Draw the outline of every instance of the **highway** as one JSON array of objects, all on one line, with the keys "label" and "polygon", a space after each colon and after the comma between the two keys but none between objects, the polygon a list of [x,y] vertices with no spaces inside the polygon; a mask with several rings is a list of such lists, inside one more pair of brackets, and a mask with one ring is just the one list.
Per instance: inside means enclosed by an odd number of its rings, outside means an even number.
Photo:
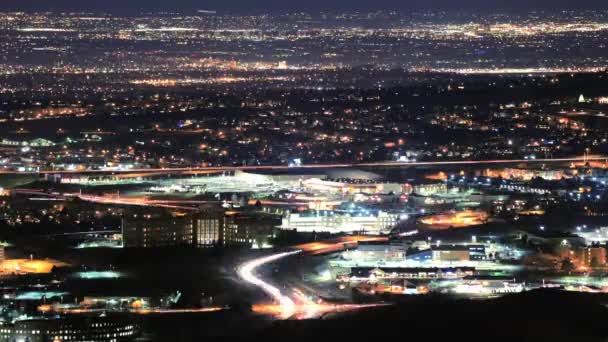
[{"label": "highway", "polygon": [[326,303],[320,300],[315,301],[303,293],[299,288],[291,288],[291,296],[285,295],[276,287],[255,275],[256,269],[281,259],[303,252],[305,250],[296,250],[296,251],[280,253],[253,259],[242,264],[237,271],[238,276],[247,283],[257,286],[272,298],[274,302],[273,304],[258,304],[253,306],[253,311],[260,314],[272,315],[280,319],[307,319],[318,318],[328,313],[337,313],[384,305],[385,304],[368,304],[364,305],[354,304],[344,304]]},{"label": "highway", "polygon": [[[84,201],[105,204],[127,205],[138,206],[143,206],[158,207],[172,209],[192,211],[196,211],[197,208],[188,206],[176,205],[178,203],[183,203],[179,201],[171,201],[155,200],[139,197],[133,197],[103,196],[81,194],[75,193],[77,194],[65,194],[68,196],[76,197]],[[219,203],[215,201],[184,201],[183,204]]]},{"label": "highway", "polygon": [[94,195],[79,193],[61,193],[55,192],[51,193],[45,192],[40,189],[23,189],[20,188],[9,191],[13,194],[26,195],[43,196],[45,197],[33,197],[28,199],[33,200],[53,200],[62,201],[68,198],[77,198],[83,201],[104,204],[110,204],[136,206],[158,207],[172,209],[191,211],[198,210],[193,206],[183,206],[186,205],[197,205],[213,203],[213,204],[224,203],[221,201],[187,200],[157,200],[144,197],[123,197],[112,194],[102,195]]},{"label": "highway", "polygon": [[271,297],[280,308],[279,317],[285,319],[292,317],[295,314],[296,310],[295,304],[293,300],[287,296],[283,295],[279,289],[254,275],[255,270],[261,266],[265,265],[286,257],[299,253],[301,251],[294,251],[292,252],[286,252],[254,259],[245,263],[239,267],[237,273],[241,279],[260,288]]},{"label": "highway", "polygon": [[79,307],[73,308],[63,308],[57,305],[40,305],[37,310],[45,313],[50,312],[62,314],[86,314],[93,313],[116,312],[127,312],[140,315],[163,314],[172,314],[195,313],[206,313],[217,312],[225,309],[222,307],[209,307],[199,308],[177,309],[154,308],[146,309],[129,308],[127,309],[115,309],[115,310],[104,308],[84,308]]},{"label": "highway", "polygon": [[438,161],[412,162],[395,162],[349,163],[341,163],[313,164],[293,167],[285,165],[264,165],[242,166],[220,166],[200,167],[196,166],[190,167],[168,168],[132,169],[116,170],[43,170],[30,172],[10,170],[0,170],[0,174],[16,175],[55,174],[120,174],[139,173],[174,174],[183,173],[237,171],[276,170],[311,169],[319,169],[369,167],[407,167],[430,166],[455,166],[504,164],[527,163],[549,163],[572,162],[601,161],[608,159],[606,156],[589,156],[585,157],[561,158],[535,159],[515,159],[493,160]]}]

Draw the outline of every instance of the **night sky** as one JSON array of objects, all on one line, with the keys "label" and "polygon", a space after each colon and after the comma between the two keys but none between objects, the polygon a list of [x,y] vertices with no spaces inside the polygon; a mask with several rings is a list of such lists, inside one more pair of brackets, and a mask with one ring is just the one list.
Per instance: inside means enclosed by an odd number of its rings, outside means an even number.
[{"label": "night sky", "polygon": [[0,0],[0,10],[93,10],[97,11],[146,10],[187,10],[191,9],[232,10],[251,10],[260,11],[285,10],[359,10],[382,9],[395,9],[404,11],[415,10],[426,10],[440,9],[453,11],[458,10],[508,10],[555,9],[559,8],[570,9],[608,9],[608,0],[308,0],[304,1],[300,0]]}]

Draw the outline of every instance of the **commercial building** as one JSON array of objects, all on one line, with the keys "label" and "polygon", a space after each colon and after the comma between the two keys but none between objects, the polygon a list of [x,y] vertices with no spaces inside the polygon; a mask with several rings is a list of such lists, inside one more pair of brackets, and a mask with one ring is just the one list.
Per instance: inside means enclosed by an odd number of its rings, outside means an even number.
[{"label": "commercial building", "polygon": [[469,249],[465,246],[441,246],[432,249],[432,257],[433,261],[448,262],[457,262],[470,261],[470,254]]},{"label": "commercial building", "polygon": [[137,214],[126,216],[122,219],[123,242],[124,247],[131,248],[149,248],[187,246],[201,247],[202,248],[220,246],[251,246],[257,243],[263,243],[272,233],[276,226],[280,225],[280,220],[277,216],[260,213],[252,213],[233,211],[212,210],[190,214],[163,212],[156,212],[152,214]]},{"label": "commercial building", "polygon": [[451,212],[428,216],[421,218],[420,222],[429,228],[434,229],[443,229],[467,227],[486,223],[489,217],[487,212],[480,210],[466,210],[462,211]]},{"label": "commercial building", "polygon": [[404,192],[404,184],[396,183],[381,182],[373,180],[363,179],[350,179],[346,178],[334,179],[329,179],[311,178],[303,181],[302,184],[308,190],[332,193],[353,194],[359,193],[374,194],[386,194],[391,193],[396,194],[400,194]]},{"label": "commercial building", "polygon": [[254,213],[235,211],[209,211],[199,213],[194,217],[195,233],[195,238],[194,245],[201,248],[217,246],[251,246],[262,243],[269,238],[276,226],[280,225],[280,219],[273,215],[268,215],[261,213]]},{"label": "commercial building", "polygon": [[439,194],[443,194],[448,192],[448,187],[447,183],[443,182],[430,182],[417,184],[411,186],[411,193],[412,193],[424,196],[429,196]]},{"label": "commercial building", "polygon": [[477,295],[483,295],[481,296],[514,293],[518,293],[525,290],[524,284],[510,277],[504,276],[486,276],[472,275],[464,278],[461,282],[455,283],[451,290],[452,292],[460,294]]},{"label": "commercial building", "polygon": [[188,215],[181,213],[160,212],[152,214],[134,214],[123,217],[122,222],[123,245],[127,248],[152,248],[163,247],[184,246],[192,244],[194,234],[192,218]]},{"label": "commercial building", "polygon": [[326,232],[333,233],[356,232],[375,234],[388,233],[401,219],[401,215],[382,211],[364,210],[359,210],[355,212],[317,211],[316,210],[299,213],[290,213],[285,215],[282,222],[281,229],[290,230],[295,230],[299,232]]},{"label": "commercial building", "polygon": [[386,267],[352,267],[350,275],[352,281],[367,279],[460,279],[474,274],[475,270],[473,267],[465,267],[456,268],[452,267],[406,267],[402,268]]},{"label": "commercial building", "polygon": [[418,252],[409,254],[406,256],[406,260],[421,262],[456,262],[479,261],[485,260],[487,259],[485,246],[480,244],[473,244],[469,245],[447,245],[437,246],[427,250],[423,250]]},{"label": "commercial building", "polygon": [[524,181],[529,181],[535,178],[541,178],[547,180],[560,180],[563,178],[571,178],[572,176],[571,171],[567,169],[544,169],[522,168],[505,168],[501,169],[487,169],[483,171],[482,175],[486,177],[508,179],[512,179]]},{"label": "commercial building", "polygon": [[[239,212],[235,211],[218,212],[216,211],[198,213],[194,218],[196,234],[195,246],[200,247],[227,246],[251,246],[255,241],[255,230],[261,226],[266,227],[268,232],[272,230],[274,226],[266,220]],[[274,225],[278,222],[274,220]]]},{"label": "commercial building", "polygon": [[388,244],[384,241],[380,241],[376,242],[359,242],[357,248],[354,252],[356,260],[404,260],[406,253],[406,249],[404,244]]}]

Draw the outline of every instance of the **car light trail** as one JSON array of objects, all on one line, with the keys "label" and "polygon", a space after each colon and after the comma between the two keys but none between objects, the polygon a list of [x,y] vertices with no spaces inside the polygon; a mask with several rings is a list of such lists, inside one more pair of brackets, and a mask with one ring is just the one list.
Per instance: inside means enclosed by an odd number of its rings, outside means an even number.
[{"label": "car light trail", "polygon": [[117,174],[144,173],[171,174],[199,172],[241,171],[272,170],[311,169],[338,168],[369,167],[406,167],[429,166],[446,166],[496,164],[531,163],[578,162],[599,161],[605,161],[608,157],[603,155],[599,156],[576,157],[566,158],[523,159],[474,160],[442,161],[402,162],[392,162],[345,163],[311,164],[294,167],[286,165],[263,165],[241,166],[219,166],[201,167],[193,166],[187,167],[136,169],[112,170],[93,170],[89,169],[81,170],[48,170],[28,171],[0,170],[0,174],[22,174],[26,175],[39,174],[96,174],[100,173]]},{"label": "car light trail", "polygon": [[80,194],[74,194],[73,196],[78,198],[83,201],[105,204],[127,205],[138,206],[145,206],[166,208],[170,209],[191,210],[196,210],[196,208],[183,206],[174,205],[166,204],[162,204],[165,202],[151,200],[144,198],[133,198],[110,196],[99,196]]},{"label": "car light trail", "polygon": [[292,289],[292,297],[286,296],[276,287],[255,276],[254,273],[257,268],[264,265],[289,256],[302,252],[302,249],[297,251],[281,253],[255,259],[247,262],[239,267],[238,274],[240,278],[260,288],[274,299],[275,304],[259,304],[253,305],[252,310],[257,313],[271,315],[281,319],[308,319],[320,317],[327,313],[338,313],[386,305],[384,304],[368,304],[364,305],[352,304],[343,304],[325,303],[320,300],[316,302],[309,298],[300,289]]},{"label": "car light trail", "polygon": [[163,309],[159,308],[143,309],[130,309],[124,310],[118,309],[114,310],[105,308],[63,308],[50,305],[42,305],[37,308],[41,312],[51,312],[63,314],[87,314],[92,313],[115,312],[127,312],[140,315],[165,314],[203,313],[219,312],[225,309],[222,307],[188,308],[184,309]]},{"label": "car light trail", "polygon": [[294,254],[300,253],[300,251],[295,251],[291,252],[286,252],[255,259],[247,262],[238,268],[238,273],[239,277],[247,282],[260,288],[269,295],[280,305],[279,312],[279,317],[285,319],[289,318],[295,314],[296,310],[296,305],[292,299],[282,294],[279,289],[267,283],[254,275],[255,270],[259,267]]}]

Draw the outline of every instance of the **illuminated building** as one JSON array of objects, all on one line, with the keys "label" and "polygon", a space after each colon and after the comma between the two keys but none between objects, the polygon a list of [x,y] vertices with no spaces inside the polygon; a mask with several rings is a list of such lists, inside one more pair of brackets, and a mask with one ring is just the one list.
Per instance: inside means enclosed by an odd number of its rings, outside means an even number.
[{"label": "illuminated building", "polygon": [[335,193],[354,194],[358,193],[377,194],[391,193],[400,194],[404,192],[404,185],[397,183],[384,183],[371,180],[357,179],[327,179],[311,178],[303,181],[302,184],[306,189],[317,191]]},{"label": "illuminated building", "polygon": [[123,308],[127,307],[135,309],[149,309],[150,305],[151,299],[147,297],[116,296],[102,296],[98,297],[84,297],[80,305],[81,307],[86,308],[105,308],[109,309],[114,308]]},{"label": "illuminated building", "polygon": [[489,295],[513,293],[518,293],[524,291],[525,289],[523,284],[510,277],[492,276],[467,276],[460,282],[455,285],[451,290],[456,293],[462,294],[481,295]]},{"label": "illuminated building", "polygon": [[424,250],[407,255],[406,259],[409,261],[424,262],[455,262],[478,261],[487,260],[485,246],[480,244],[475,244],[473,245],[447,245],[437,246],[430,249]]},{"label": "illuminated building", "polygon": [[33,147],[51,147],[57,145],[54,142],[46,139],[37,138],[39,139],[34,139],[30,141],[17,141],[5,139],[0,140],[0,145],[10,146]]},{"label": "illuminated building", "polygon": [[477,244],[475,245],[466,245],[469,251],[469,256],[470,260],[474,260],[478,261],[481,260],[485,260],[487,259],[486,250],[486,245]]},{"label": "illuminated building", "polygon": [[552,193],[549,189],[540,188],[531,186],[530,183],[524,182],[518,182],[508,181],[501,184],[500,183],[499,190],[510,192],[525,193],[529,193],[542,195]]},{"label": "illuminated building", "polygon": [[483,171],[483,176],[494,178],[500,177],[504,179],[515,179],[519,180],[528,181],[535,178],[542,178],[546,180],[560,180],[563,178],[569,178],[572,176],[563,170],[551,170],[524,168],[503,168],[505,169],[495,170],[487,169]]},{"label": "illuminated building", "polygon": [[380,259],[385,260],[399,260],[405,258],[405,246],[401,244],[388,244],[384,241],[380,241],[376,242],[369,242],[359,243],[357,250],[353,252],[359,255],[357,258],[359,260],[376,260]]},{"label": "illuminated building", "polygon": [[327,232],[332,233],[355,232],[362,232],[375,234],[388,233],[401,219],[401,215],[379,211],[375,212],[358,210],[360,211],[344,213],[332,211],[310,211],[299,213],[289,213],[283,219],[280,229],[291,230],[295,230],[299,232]]},{"label": "illuminated building", "polygon": [[408,294],[406,295],[425,294],[429,291],[423,286],[417,286],[403,278],[398,278],[396,279],[383,279],[380,281],[376,281],[359,284],[356,288],[359,292],[366,294]]},{"label": "illuminated building", "polygon": [[440,229],[459,228],[482,224],[486,223],[489,217],[487,212],[483,211],[465,210],[466,211],[461,211],[443,214],[434,215],[425,217],[419,220],[421,223],[435,229]]},{"label": "illuminated building", "polygon": [[606,264],[607,258],[606,248],[598,246],[592,246],[590,247],[586,247],[582,249],[581,256],[581,264],[585,266],[602,266]]},{"label": "illuminated building", "polygon": [[412,192],[419,195],[425,196],[429,196],[431,195],[447,193],[448,191],[447,184],[443,182],[431,182],[433,183],[417,184],[412,186]]},{"label": "illuminated building", "polygon": [[263,240],[272,234],[272,230],[281,223],[276,216],[255,213],[247,213],[232,211],[203,211],[193,214],[172,213],[164,212],[153,214],[141,214],[124,217],[122,225],[124,248],[149,248],[183,246],[203,247],[226,246],[251,246],[258,240]]},{"label": "illuminated building", "polygon": [[218,245],[222,243],[224,234],[224,226],[223,228],[224,221],[222,215],[211,215],[207,214],[202,216],[195,219],[196,235],[196,247],[209,247]]},{"label": "illuminated building", "polygon": [[68,264],[59,261],[48,259],[44,260],[28,259],[4,259],[0,265],[0,273],[7,274],[36,274],[49,273],[56,267],[61,267],[68,266]]},{"label": "illuminated building", "polygon": [[449,267],[406,267],[402,268],[386,267],[352,267],[350,276],[352,280],[385,279],[460,279],[472,275],[476,270],[472,267],[462,266],[457,268]]},{"label": "illuminated building", "polygon": [[231,246],[252,246],[258,240],[267,238],[271,233],[275,226],[279,224],[278,220],[272,215],[254,214],[232,211],[221,212],[217,211],[202,212],[194,216],[195,237],[194,244],[196,247]]},{"label": "illuminated building", "polygon": [[584,239],[587,245],[591,245],[594,243],[600,243],[604,244],[604,243],[608,242],[608,227],[602,227],[596,230],[586,231],[579,231],[575,233]]},{"label": "illuminated building", "polygon": [[145,248],[166,247],[191,245],[193,238],[193,225],[191,217],[181,214],[175,214],[164,213],[155,215],[147,214],[142,214],[127,216],[122,219],[122,230],[124,247],[129,248]]},{"label": "illuminated building", "polygon": [[383,194],[377,194],[369,195],[361,193],[358,193],[353,195],[352,200],[355,202],[379,203],[389,203],[399,199],[400,198],[395,195]]},{"label": "illuminated building", "polygon": [[441,246],[432,249],[432,257],[433,261],[450,262],[455,262],[470,261],[470,254],[469,249],[465,246]]},{"label": "illuminated building", "polygon": [[17,321],[13,324],[4,324],[0,325],[0,342],[13,342],[17,341],[42,342],[64,342],[68,341],[81,342],[89,341],[102,342],[112,342],[129,341],[136,337],[139,333],[139,326],[131,321],[130,319],[106,316],[69,316],[69,317],[58,319],[37,319]]}]

